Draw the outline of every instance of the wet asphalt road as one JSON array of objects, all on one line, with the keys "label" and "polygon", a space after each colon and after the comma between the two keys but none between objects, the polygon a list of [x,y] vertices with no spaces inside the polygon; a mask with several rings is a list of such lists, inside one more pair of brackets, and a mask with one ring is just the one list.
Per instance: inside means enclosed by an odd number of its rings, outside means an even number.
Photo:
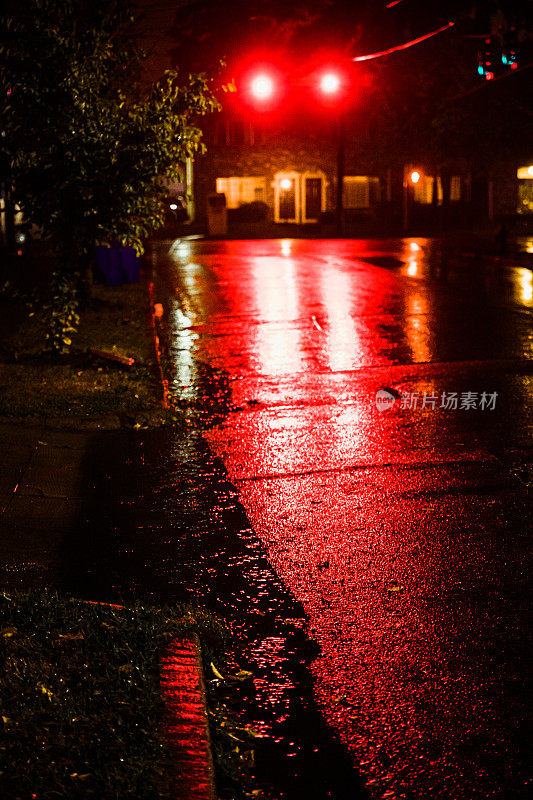
[{"label": "wet asphalt road", "polygon": [[[156,299],[164,305],[163,321],[174,396],[203,408],[219,394],[222,410],[205,435],[213,455],[220,458],[282,587],[303,606],[322,651],[311,667],[314,695],[326,723],[354,757],[371,797],[461,800],[526,797],[528,776],[525,729],[530,651],[525,630],[529,557],[532,408],[533,276],[530,270],[455,260],[425,239],[380,242],[287,240],[227,242],[182,241],[155,246]],[[392,408],[378,410],[375,392],[387,389]]]}]

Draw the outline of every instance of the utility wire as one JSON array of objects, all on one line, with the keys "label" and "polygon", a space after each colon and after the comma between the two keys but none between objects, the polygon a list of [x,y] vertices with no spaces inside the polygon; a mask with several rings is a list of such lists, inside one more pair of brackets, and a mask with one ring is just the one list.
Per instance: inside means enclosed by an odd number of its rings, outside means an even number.
[{"label": "utility wire", "polygon": [[456,22],[450,21],[449,23],[429,33],[403,44],[393,47],[389,49],[370,54],[363,56],[354,57],[352,60],[355,62],[360,62],[372,60],[378,58],[403,50],[407,49],[428,39],[454,26]]}]

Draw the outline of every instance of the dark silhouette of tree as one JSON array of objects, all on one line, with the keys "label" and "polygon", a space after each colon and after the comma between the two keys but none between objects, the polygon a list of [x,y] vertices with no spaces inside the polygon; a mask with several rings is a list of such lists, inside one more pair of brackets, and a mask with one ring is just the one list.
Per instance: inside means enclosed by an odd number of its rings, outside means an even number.
[{"label": "dark silhouette of tree", "polygon": [[68,348],[76,317],[78,290],[87,269],[95,243],[117,240],[140,249],[148,233],[163,222],[162,199],[166,193],[166,178],[177,179],[181,162],[200,148],[201,132],[192,119],[216,107],[202,75],[180,82],[176,73],[170,71],[143,94],[138,86],[143,60],[132,36],[133,17],[127,2],[107,0],[18,0],[9,3],[0,23],[0,91],[5,101],[2,111],[0,149],[4,183],[9,186],[27,221],[38,226],[55,247],[59,261],[53,288],[54,301],[52,341],[58,349]]}]

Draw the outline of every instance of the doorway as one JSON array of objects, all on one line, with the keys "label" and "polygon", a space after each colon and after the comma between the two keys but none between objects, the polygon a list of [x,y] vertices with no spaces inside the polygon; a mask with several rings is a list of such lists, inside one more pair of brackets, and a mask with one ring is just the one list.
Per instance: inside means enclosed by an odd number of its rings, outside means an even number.
[{"label": "doorway", "polygon": [[303,222],[318,222],[323,209],[322,206],[322,186],[323,182],[321,177],[303,177],[305,189],[304,196],[304,207]]},{"label": "doorway", "polygon": [[275,222],[310,223],[318,222],[321,214],[326,209],[326,176],[321,171],[300,173],[295,171],[276,173],[274,180],[274,189],[275,203],[274,216]]}]

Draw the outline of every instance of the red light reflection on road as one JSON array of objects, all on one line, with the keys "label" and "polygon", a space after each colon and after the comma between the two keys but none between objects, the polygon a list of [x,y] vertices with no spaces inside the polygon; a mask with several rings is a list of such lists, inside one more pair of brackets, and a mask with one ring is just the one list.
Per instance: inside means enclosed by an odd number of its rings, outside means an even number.
[{"label": "red light reflection on road", "polygon": [[[460,283],[423,279],[438,268],[425,240],[407,240],[387,250],[381,243],[279,241],[228,243],[200,257],[212,295],[222,298],[219,308],[187,278],[205,327],[199,340],[200,356],[230,373],[236,410],[226,423],[205,433],[214,452],[221,457],[279,577],[303,604],[323,651],[313,664],[316,693],[326,718],[352,748],[376,796],[420,795],[420,780],[446,788],[445,797],[474,796],[485,774],[471,769],[462,755],[462,744],[490,729],[490,741],[504,754],[506,732],[498,695],[492,692],[490,670],[474,675],[479,663],[478,622],[470,608],[471,586],[496,592],[510,552],[501,533],[508,484],[495,460],[487,455],[482,435],[436,409],[378,412],[374,392],[388,385],[417,394],[472,388],[461,381],[473,352],[468,339],[454,329],[458,319],[467,324],[475,313],[469,273],[459,275]],[[533,288],[525,271],[507,281],[518,304],[531,303]],[[503,491],[486,504],[479,499],[500,483]],[[450,285],[467,308],[457,310],[450,301]],[[491,343],[481,351],[488,360],[493,356]],[[501,565],[495,587],[494,555]],[[517,323],[517,342],[526,335]]]},{"label": "red light reflection on road", "polygon": [[296,267],[294,260],[287,258],[270,258],[258,257],[252,264],[256,304],[261,322],[257,327],[255,354],[263,373],[274,375],[297,372],[302,368],[301,340],[300,329],[298,322],[299,304],[295,273]]},{"label": "red light reflection on road", "polygon": [[330,368],[334,371],[350,370],[359,367],[363,360],[363,355],[352,311],[352,292],[353,276],[333,266],[328,265],[323,271],[321,277],[321,288],[323,302],[327,316],[327,350]]},{"label": "red light reflection on road", "polygon": [[426,363],[432,360],[431,333],[429,303],[426,288],[408,293],[406,299],[406,317],[405,334],[415,363]]}]

